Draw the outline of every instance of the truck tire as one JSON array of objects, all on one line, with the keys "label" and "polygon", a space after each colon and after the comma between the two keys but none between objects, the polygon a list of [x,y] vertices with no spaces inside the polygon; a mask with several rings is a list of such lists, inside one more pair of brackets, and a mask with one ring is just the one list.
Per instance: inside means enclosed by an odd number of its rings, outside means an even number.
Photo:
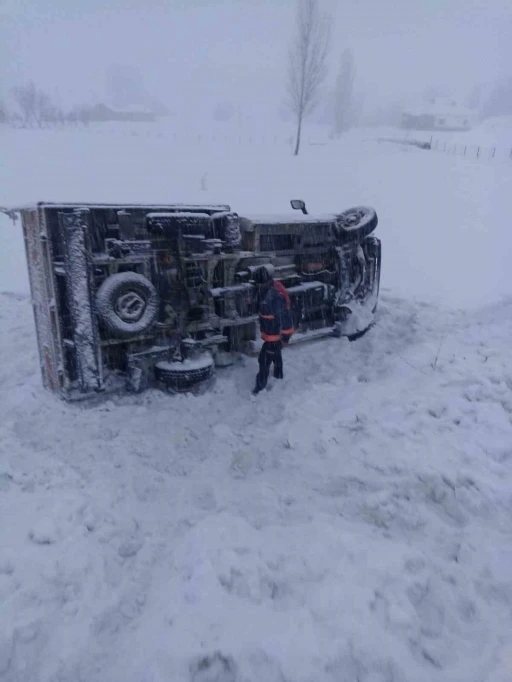
[{"label": "truck tire", "polygon": [[155,379],[165,384],[167,389],[178,393],[190,391],[200,385],[204,384],[212,378],[214,370],[214,358],[208,353],[204,353],[198,357],[180,362],[160,362],[155,365]]},{"label": "truck tire", "polygon": [[355,240],[360,241],[367,237],[376,229],[378,222],[378,218],[375,210],[370,207],[355,207],[336,215],[336,225],[339,239],[344,242]]},{"label": "truck tire", "polygon": [[103,327],[108,334],[118,338],[131,338],[148,332],[152,327],[158,315],[159,298],[156,289],[146,277],[134,272],[125,272],[115,274],[107,278],[98,289],[96,297],[96,312]]}]

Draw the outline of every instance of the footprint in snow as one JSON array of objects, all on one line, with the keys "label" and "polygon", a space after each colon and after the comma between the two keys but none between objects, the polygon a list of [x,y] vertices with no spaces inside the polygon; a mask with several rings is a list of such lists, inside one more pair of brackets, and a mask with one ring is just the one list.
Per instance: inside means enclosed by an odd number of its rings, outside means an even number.
[{"label": "footprint in snow", "polygon": [[227,656],[218,651],[210,655],[201,657],[192,663],[190,667],[190,678],[191,682],[235,682],[239,679],[236,664],[231,656]]}]

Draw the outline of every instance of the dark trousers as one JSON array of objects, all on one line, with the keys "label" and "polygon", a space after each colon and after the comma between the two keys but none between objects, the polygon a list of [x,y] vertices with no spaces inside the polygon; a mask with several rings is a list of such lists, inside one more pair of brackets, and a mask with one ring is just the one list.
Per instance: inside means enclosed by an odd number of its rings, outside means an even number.
[{"label": "dark trousers", "polygon": [[280,342],[264,342],[260,352],[258,360],[259,366],[259,371],[256,378],[256,384],[255,391],[258,392],[265,388],[268,380],[271,365],[274,364],[274,377],[278,379],[283,379],[283,373],[282,348],[282,343]]}]

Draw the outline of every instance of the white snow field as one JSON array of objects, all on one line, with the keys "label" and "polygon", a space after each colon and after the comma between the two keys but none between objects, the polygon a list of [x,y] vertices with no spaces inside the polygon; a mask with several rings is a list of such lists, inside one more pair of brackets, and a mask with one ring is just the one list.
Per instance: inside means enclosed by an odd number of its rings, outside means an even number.
[{"label": "white snow field", "polygon": [[0,310],[0,681],[14,682],[510,682],[512,675],[512,302],[510,199],[512,163],[485,163],[373,142],[361,133],[325,146],[305,146],[298,159],[285,147],[220,143],[181,146],[169,138],[77,132],[5,131],[1,133],[0,206],[36,201],[229,202],[238,212],[288,212],[290,198],[305,198],[311,211],[328,212],[366,203],[376,207],[383,246],[383,289],[375,327],[359,341],[328,339],[285,350],[285,380],[256,398],[250,394],[257,366],[254,357],[218,373],[212,391],[199,396],[171,396],[158,392],[113,398],[97,405],[65,405],[41,387],[20,226],[1,218]]}]

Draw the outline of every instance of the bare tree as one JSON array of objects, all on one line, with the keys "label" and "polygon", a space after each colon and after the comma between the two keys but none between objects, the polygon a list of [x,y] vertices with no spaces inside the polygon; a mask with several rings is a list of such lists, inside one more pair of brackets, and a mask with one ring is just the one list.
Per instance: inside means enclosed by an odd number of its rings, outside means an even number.
[{"label": "bare tree", "polygon": [[55,108],[49,96],[41,90],[36,87],[33,82],[31,82],[23,86],[18,87],[13,90],[13,96],[20,110],[24,126],[35,125],[42,127],[44,122],[52,122],[55,117]]},{"label": "bare tree", "polygon": [[288,99],[288,105],[296,117],[297,125],[296,143],[294,155],[298,155],[300,146],[303,120],[318,106],[320,90],[327,74],[327,61],[330,39],[330,17],[321,11],[317,0],[298,0],[296,24],[296,32],[290,48],[287,89]]},{"label": "bare tree", "polygon": [[340,68],[336,81],[334,100],[334,135],[338,137],[345,131],[349,129],[354,121],[355,113],[355,105],[353,89],[355,74],[355,70],[354,59],[351,50],[348,49],[343,52],[341,59]]}]

